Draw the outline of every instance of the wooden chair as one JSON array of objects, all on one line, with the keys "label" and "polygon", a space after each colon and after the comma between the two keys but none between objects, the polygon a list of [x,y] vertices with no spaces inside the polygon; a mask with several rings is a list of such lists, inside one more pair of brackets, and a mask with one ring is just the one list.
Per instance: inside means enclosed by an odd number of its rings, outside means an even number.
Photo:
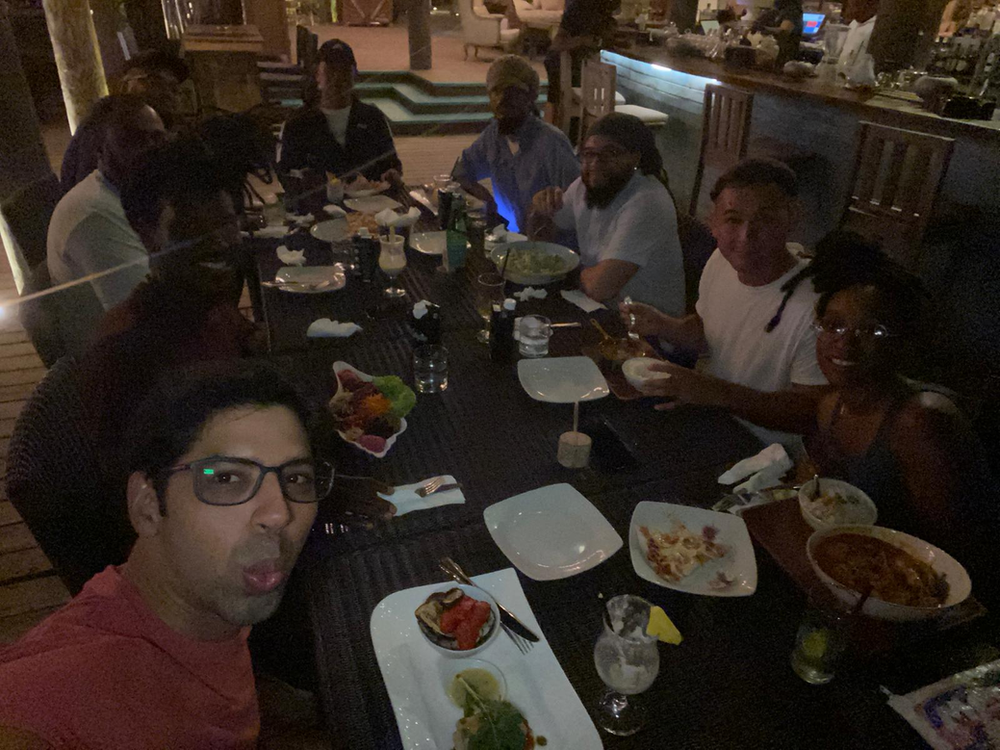
[{"label": "wooden chair", "polygon": [[920,247],[929,223],[954,147],[954,139],[878,125],[861,121],[850,192],[844,210],[842,226],[880,244],[884,252],[911,270],[917,270]]},{"label": "wooden chair", "polygon": [[590,125],[601,117],[615,111],[616,67],[596,60],[584,61],[581,77],[580,134],[578,143],[582,145],[585,139]]},{"label": "wooden chair", "polygon": [[753,104],[753,94],[725,86],[711,84],[705,86],[701,149],[691,197],[690,214],[696,217],[700,197],[704,172],[706,165],[723,171],[733,166],[746,156]]}]

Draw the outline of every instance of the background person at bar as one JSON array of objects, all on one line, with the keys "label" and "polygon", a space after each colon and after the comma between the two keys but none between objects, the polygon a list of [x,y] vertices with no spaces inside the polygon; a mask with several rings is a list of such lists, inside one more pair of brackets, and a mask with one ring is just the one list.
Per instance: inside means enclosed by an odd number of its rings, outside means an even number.
[{"label": "background person at bar", "polygon": [[774,34],[779,46],[779,54],[775,65],[779,67],[788,61],[796,59],[798,53],[803,31],[803,10],[801,0],[775,0],[774,7],[763,11],[754,25],[753,30]]},{"label": "background person at bar", "polygon": [[[540,119],[536,111],[539,83],[539,76],[527,61],[515,55],[505,55],[494,62],[488,71],[486,83],[494,118],[479,137],[461,154],[451,173],[466,192],[483,201],[508,222],[508,230],[525,231],[532,198],[537,192],[548,186],[568,187],[580,174],[579,162],[567,137],[558,129]],[[488,177],[492,181],[493,195],[478,182]]]}]

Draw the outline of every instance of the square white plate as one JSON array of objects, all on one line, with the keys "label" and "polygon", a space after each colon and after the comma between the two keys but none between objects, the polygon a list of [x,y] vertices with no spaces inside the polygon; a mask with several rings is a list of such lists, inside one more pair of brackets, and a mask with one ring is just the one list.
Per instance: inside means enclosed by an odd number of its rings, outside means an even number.
[{"label": "square white plate", "polygon": [[[405,750],[451,750],[455,726],[462,713],[445,695],[446,675],[461,659],[445,658],[432,649],[419,630],[414,612],[430,593],[448,588],[447,582],[398,591],[383,599],[372,612],[370,631],[377,659],[395,714]],[[550,747],[578,750],[602,750],[602,741],[590,717],[554,655],[528,604],[515,571],[509,568],[472,579],[491,594],[542,638],[525,657],[502,631],[476,658],[490,662],[503,673],[507,686],[507,699],[521,711],[536,737],[545,736]]]},{"label": "square white plate", "polygon": [[[667,588],[700,595],[730,597],[747,596],[755,593],[757,582],[757,569],[754,550],[745,522],[739,517],[706,509],[666,503],[643,501],[636,506],[631,520],[629,534],[631,560],[636,574],[648,581]],[[729,548],[724,557],[703,564],[686,577],[675,583],[659,577],[646,560],[647,543],[639,531],[640,526],[668,533],[677,522],[684,524],[692,533],[699,534],[706,525],[719,530],[715,540]],[[709,584],[723,570],[734,580],[731,585],[723,589],[712,588]]]},{"label": "square white plate", "polygon": [[569,484],[555,484],[529,491],[494,504],[484,510],[483,516],[492,538],[503,553],[522,573],[535,580],[553,580],[569,577],[590,569],[609,558],[623,546],[622,539],[597,508]]},{"label": "square white plate", "polygon": [[374,214],[387,208],[394,209],[401,207],[401,204],[395,200],[385,195],[373,195],[367,197],[349,198],[344,201],[344,205],[351,210],[366,213]]},{"label": "square white plate", "polygon": [[585,356],[547,358],[523,359],[518,362],[518,375],[521,385],[532,399],[553,403],[571,403],[598,399],[609,395],[608,384],[593,360]]},{"label": "square white plate", "polygon": [[[282,291],[297,293],[320,293],[334,291],[341,289],[346,285],[346,277],[344,269],[340,263],[329,266],[283,266],[275,273],[275,282],[289,285],[281,287]],[[318,289],[314,286],[323,282],[330,283]]]}]

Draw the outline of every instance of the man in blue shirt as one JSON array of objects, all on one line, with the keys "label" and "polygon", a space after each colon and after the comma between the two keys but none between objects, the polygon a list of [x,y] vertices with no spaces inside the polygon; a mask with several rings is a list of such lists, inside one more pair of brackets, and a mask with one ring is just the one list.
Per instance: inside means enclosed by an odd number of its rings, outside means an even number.
[{"label": "man in blue shirt", "polygon": [[[455,165],[452,174],[466,192],[484,201],[508,222],[508,230],[519,231],[525,228],[533,196],[545,187],[553,186],[565,189],[580,175],[579,164],[568,138],[558,129],[540,119],[535,109],[539,88],[539,76],[526,60],[515,55],[505,55],[492,64],[487,76],[490,105],[494,118],[476,141],[462,153]],[[492,180],[493,195],[478,182],[488,177]]]}]

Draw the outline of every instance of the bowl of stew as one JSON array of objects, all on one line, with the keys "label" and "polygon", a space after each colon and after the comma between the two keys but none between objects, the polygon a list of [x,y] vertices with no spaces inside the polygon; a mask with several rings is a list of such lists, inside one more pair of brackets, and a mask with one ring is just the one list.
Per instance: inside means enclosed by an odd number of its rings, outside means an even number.
[{"label": "bowl of stew", "polygon": [[814,532],[807,542],[807,552],[810,563],[817,576],[836,597],[848,607],[855,606],[863,592],[872,589],[862,613],[878,619],[894,621],[912,621],[935,617],[943,610],[963,602],[971,594],[971,581],[964,567],[944,551],[909,534],[877,526],[852,525],[835,527]]}]

